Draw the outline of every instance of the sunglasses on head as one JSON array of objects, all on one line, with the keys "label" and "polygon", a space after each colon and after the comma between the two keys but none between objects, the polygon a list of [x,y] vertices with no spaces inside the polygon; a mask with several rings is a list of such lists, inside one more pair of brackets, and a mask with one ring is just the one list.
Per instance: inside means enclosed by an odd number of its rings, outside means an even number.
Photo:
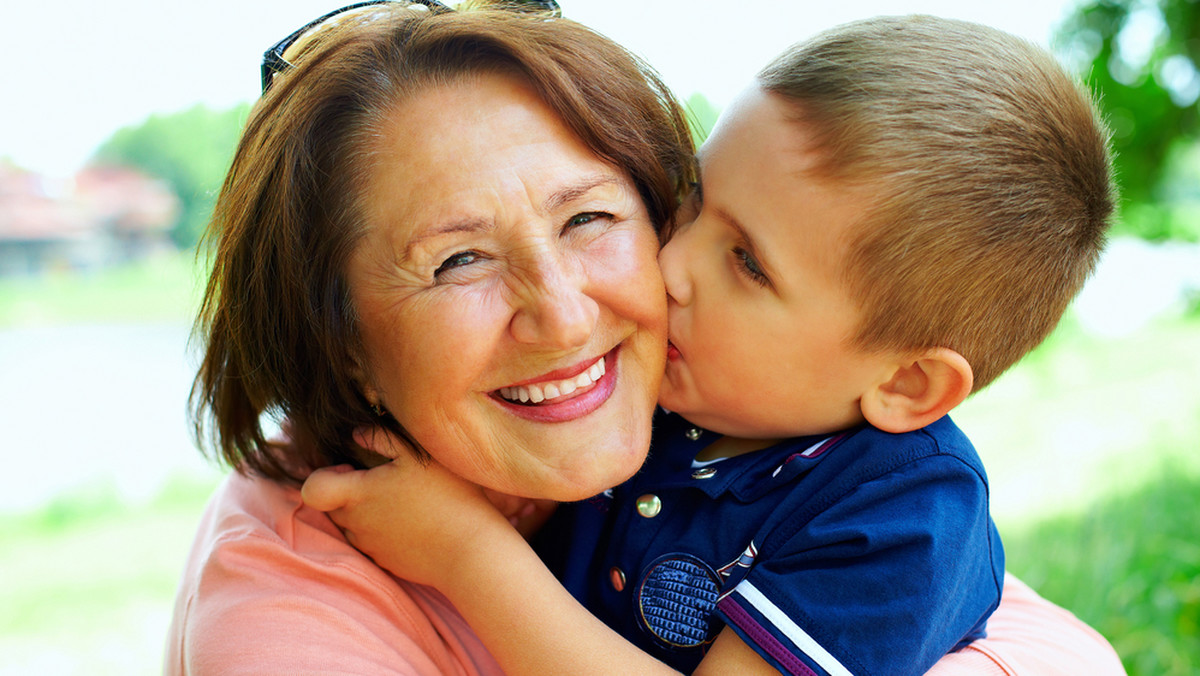
[{"label": "sunglasses on head", "polygon": [[[284,55],[288,49],[314,35],[322,29],[352,18],[365,22],[374,19],[378,12],[369,9],[375,6],[397,4],[418,10],[439,13],[455,10],[438,0],[369,0],[351,4],[329,12],[306,24],[273,45],[264,53],[261,69],[263,94],[268,90],[275,76],[293,67]],[[522,11],[543,12],[555,17],[561,16],[561,10],[556,0],[507,0],[500,8]]]}]

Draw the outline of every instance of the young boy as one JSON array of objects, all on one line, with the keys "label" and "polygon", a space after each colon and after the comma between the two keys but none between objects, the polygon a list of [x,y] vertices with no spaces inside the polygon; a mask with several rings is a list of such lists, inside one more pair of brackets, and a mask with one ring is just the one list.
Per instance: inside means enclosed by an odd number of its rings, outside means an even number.
[{"label": "young boy", "polygon": [[[760,73],[755,85],[726,110],[699,155],[702,180],[659,258],[670,299],[668,361],[650,460],[637,476],[604,496],[562,508],[536,539],[547,562],[578,601],[621,636],[614,636],[569,597],[500,518],[483,517],[479,495],[435,468],[423,473],[410,461],[392,482],[359,485],[334,517],[383,566],[443,590],[509,671],[648,674],[665,666],[699,673],[922,674],[944,654],[979,638],[999,600],[1003,574],[1002,546],[989,516],[985,472],[969,442],[945,414],[1032,349],[1051,331],[1100,256],[1113,200],[1105,135],[1088,98],[1042,51],[997,30],[950,20],[909,17],[870,20],[842,26],[790,50]],[[386,524],[386,514],[406,513],[405,524]],[[387,531],[404,527],[406,548]]]}]

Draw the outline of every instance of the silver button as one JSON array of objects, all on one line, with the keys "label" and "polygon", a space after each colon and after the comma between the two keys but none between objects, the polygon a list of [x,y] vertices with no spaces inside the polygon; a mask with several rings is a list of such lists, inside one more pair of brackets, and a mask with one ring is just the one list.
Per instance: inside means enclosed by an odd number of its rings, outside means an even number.
[{"label": "silver button", "polygon": [[688,429],[685,433],[685,435],[688,440],[695,441],[699,439],[702,434],[701,429],[693,427]]},{"label": "silver button", "polygon": [[714,477],[717,473],[717,469],[712,467],[703,467],[695,470],[691,475],[693,479],[702,480]]},{"label": "silver button", "polygon": [[624,572],[619,568],[614,566],[610,570],[610,581],[613,588],[619,592],[625,588],[626,580]]},{"label": "silver button", "polygon": [[636,499],[636,508],[638,513],[645,518],[652,518],[658,515],[662,508],[662,502],[658,496],[651,494],[646,494]]}]

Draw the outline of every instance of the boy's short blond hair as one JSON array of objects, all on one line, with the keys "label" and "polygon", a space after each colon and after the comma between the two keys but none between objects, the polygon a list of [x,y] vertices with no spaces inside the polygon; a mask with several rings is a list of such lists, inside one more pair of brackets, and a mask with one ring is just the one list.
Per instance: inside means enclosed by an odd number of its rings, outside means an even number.
[{"label": "boy's short blond hair", "polygon": [[1106,131],[1088,94],[1043,49],[1001,31],[972,23],[923,16],[877,18],[844,25],[791,48],[758,75],[761,87],[794,102],[798,124],[805,124],[823,158],[819,178],[863,185],[870,197],[848,243],[843,277],[864,315],[855,342],[865,350],[947,347],[961,353],[971,365],[978,391],[1047,337],[1096,265],[1113,210],[1114,192]]}]

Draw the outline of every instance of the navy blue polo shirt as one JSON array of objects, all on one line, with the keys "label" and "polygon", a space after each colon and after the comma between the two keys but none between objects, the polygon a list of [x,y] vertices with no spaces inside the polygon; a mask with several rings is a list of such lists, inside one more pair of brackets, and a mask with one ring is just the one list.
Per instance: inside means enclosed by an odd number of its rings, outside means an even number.
[{"label": "navy blue polo shirt", "polygon": [[696,454],[719,436],[696,428],[676,415],[659,412],[650,457],[636,477],[603,495],[561,507],[534,544],[567,589],[600,619],[647,652],[682,671],[693,671],[716,635],[726,625],[784,674],[923,674],[944,654],[983,636],[986,619],[999,603],[1004,565],[1001,542],[988,513],[988,491],[984,469],[971,444],[948,416],[919,431],[896,435],[865,426],[831,436],[790,439],[770,448],[703,465],[692,462]]}]

